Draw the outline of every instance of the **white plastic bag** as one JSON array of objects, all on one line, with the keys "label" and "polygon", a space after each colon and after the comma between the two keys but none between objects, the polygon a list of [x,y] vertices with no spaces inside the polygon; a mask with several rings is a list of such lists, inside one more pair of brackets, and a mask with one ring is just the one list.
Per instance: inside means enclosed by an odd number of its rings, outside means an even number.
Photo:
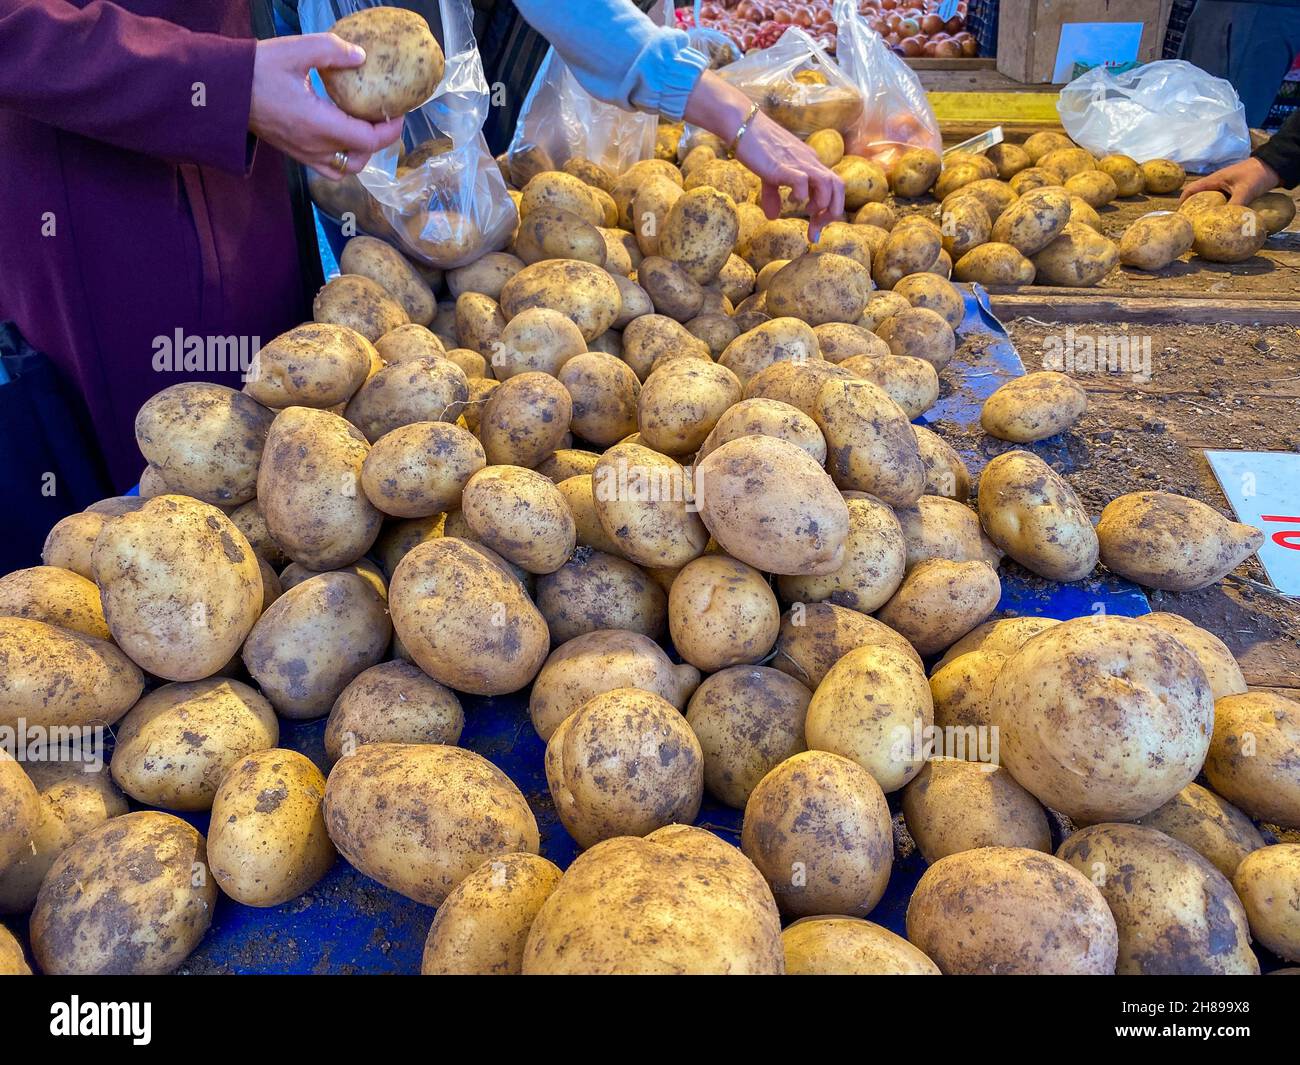
[{"label": "white plastic bag", "polygon": [[[534,175],[543,171],[561,169],[570,158],[586,158],[617,177],[636,162],[653,157],[658,119],[654,114],[628,110],[594,98],[580,85],[568,66],[551,48],[547,53],[519,113],[515,133],[507,152],[512,180],[520,188]],[[651,17],[671,26],[672,5],[662,0]]]},{"label": "white plastic bag", "polygon": [[[410,167],[395,144],[373,155],[357,178],[366,195],[357,219],[362,229],[394,242],[415,259],[448,270],[506,246],[519,219],[503,178],[480,132],[488,113],[489,90],[473,35],[471,0],[439,0],[446,70],[432,97],[405,116],[402,141],[408,150],[424,146],[417,165]],[[381,6],[384,0],[300,0],[299,12],[304,33],[327,32],[340,17],[368,7]],[[312,182],[312,188],[330,198],[324,182]],[[313,84],[323,92],[318,79],[313,73]]]},{"label": "white plastic bag", "polygon": [[860,118],[845,134],[846,152],[871,159],[887,167],[904,151],[910,148],[925,148],[942,153],[942,140],[937,120],[917,76],[867,24],[854,0],[837,0],[833,11],[837,27],[837,59],[844,73],[861,94],[864,105]]},{"label": "white plastic bag", "polygon": [[1192,172],[1208,172],[1248,156],[1251,143],[1243,106],[1231,84],[1183,60],[1163,60],[1115,74],[1100,66],[1084,73],[1060,91],[1058,108],[1062,124],[1070,138],[1096,155],[1123,153],[1141,162],[1168,157]]}]

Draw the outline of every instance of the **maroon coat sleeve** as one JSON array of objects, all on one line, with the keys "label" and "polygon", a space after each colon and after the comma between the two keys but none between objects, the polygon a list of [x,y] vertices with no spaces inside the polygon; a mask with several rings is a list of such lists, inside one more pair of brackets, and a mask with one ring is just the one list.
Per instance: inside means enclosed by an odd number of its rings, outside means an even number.
[{"label": "maroon coat sleeve", "polygon": [[112,3],[96,0],[81,8],[62,0],[0,0],[0,106],[40,122],[138,152],[177,161],[209,165],[240,174],[247,170],[252,145],[247,132],[256,41],[193,31],[162,19],[135,15]]}]

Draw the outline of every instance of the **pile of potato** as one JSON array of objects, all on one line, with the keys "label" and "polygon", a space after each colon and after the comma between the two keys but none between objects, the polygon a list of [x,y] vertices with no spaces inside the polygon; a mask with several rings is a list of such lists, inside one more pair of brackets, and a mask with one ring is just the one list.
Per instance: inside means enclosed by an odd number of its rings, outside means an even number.
[{"label": "pile of potato", "polygon": [[[1068,222],[1072,194],[1115,180],[1066,148],[1030,159],[1072,191],[1014,189],[973,162],[918,168],[915,154],[886,176],[865,160],[838,159],[858,221],[832,223],[812,245],[803,218],[762,216],[754,176],[704,135],[616,176],[580,159],[514,190],[522,219],[511,247],[430,280],[384,241],[357,236],[315,301],[315,318],[264,346],[243,391],[192,382],[167,387],[140,409],[141,496],[104,500],[52,529],[41,565],[0,579],[0,726],[113,726],[112,776],[0,758],[0,910],[29,915],[34,962],[44,972],[166,972],[180,965],[207,929],[219,892],[247,906],[276,906],[312,888],[340,854],[370,878],[437,910],[425,947],[425,972],[1258,972],[1249,938],[1300,961],[1300,846],[1268,845],[1255,821],[1300,828],[1300,704],[1247,686],[1224,644],[1177,616],[995,619],[1004,556],[1050,581],[1082,581],[1099,563],[1150,588],[1191,589],[1218,581],[1260,545],[1261,534],[1189,499],[1156,490],[1119,497],[1094,522],[1066,481],[1031,450],[1008,450],[973,479],[952,445],[912,421],[936,403],[965,305],[946,272],[980,254],[1039,277],[1115,257],[1089,227]],[[457,746],[466,718],[461,697],[526,691],[552,802],[583,854],[564,872],[539,856],[539,825],[519,788],[486,758]],[[1087,408],[1083,389],[1059,373],[1012,379],[985,403],[982,425],[997,438],[1028,444],[1067,429]],[[866,920],[889,882],[895,852],[888,794],[930,866],[910,902],[906,940]],[[895,219],[885,194],[919,195],[936,182],[947,203],[998,243],[965,242],[920,218]],[[324,719],[329,774],[278,743],[280,719]],[[745,813],[739,849],[693,826],[705,791]],[[964,757],[930,759],[934,729],[971,739]],[[1053,854],[1048,809],[1079,827]],[[212,811],[207,838],[168,811]],[[0,970],[27,967],[4,936]],[[1006,148],[1003,176],[1025,176]]]}]

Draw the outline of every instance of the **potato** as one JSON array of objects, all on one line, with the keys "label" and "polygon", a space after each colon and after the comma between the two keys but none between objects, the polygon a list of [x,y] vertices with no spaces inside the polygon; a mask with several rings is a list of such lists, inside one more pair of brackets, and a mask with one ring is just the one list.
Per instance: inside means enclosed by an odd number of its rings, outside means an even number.
[{"label": "potato", "polygon": [[1213,790],[1256,819],[1275,823],[1286,828],[1300,828],[1300,784],[1293,770],[1296,749],[1300,749],[1300,703],[1273,692],[1259,691],[1225,697],[1215,702],[1213,736],[1203,770]]},{"label": "potato", "polygon": [[933,724],[933,711],[929,685],[918,662],[890,645],[862,645],[838,658],[814,691],[804,727],[810,750],[829,751],[849,759],[866,769],[886,793],[898,790],[919,773],[927,753],[922,749],[923,735]]},{"label": "potato", "polygon": [[486,862],[460,882],[438,909],[425,943],[421,968],[423,975],[519,975],[525,943],[539,909],[561,880],[561,871],[552,862],[531,853],[514,853]]},{"label": "potato", "polygon": [[935,182],[943,167],[943,161],[936,152],[925,148],[912,148],[900,153],[889,173],[889,186],[895,195],[910,198],[923,196]]},{"label": "potato", "polygon": [[862,355],[845,359],[840,365],[879,388],[902,409],[909,419],[919,416],[931,407],[939,398],[939,380],[934,367],[924,360],[908,356],[897,356],[890,353],[877,357]]},{"label": "potato", "polygon": [[406,312],[410,322],[427,326],[433,319],[436,312],[436,302],[429,285],[404,256],[389,244],[373,237],[358,235],[348,240],[339,256],[339,268],[343,274],[367,277],[380,285]]},{"label": "potato", "polygon": [[554,209],[567,211],[593,227],[604,224],[603,210],[598,207],[588,187],[581,178],[558,170],[553,170],[537,174],[523,186],[520,207],[521,219],[526,220],[536,211]]},{"label": "potato", "polygon": [[749,795],[742,825],[741,849],[765,877],[782,912],[793,915],[832,914],[863,916],[871,911],[884,893],[892,867],[893,843],[890,813],[880,786],[868,771],[849,759],[823,750],[811,750],[793,755],[766,774]]},{"label": "potato", "polygon": [[913,425],[913,430],[916,437],[926,479],[924,495],[939,495],[965,502],[969,495],[969,474],[962,459],[950,445],[935,433],[925,427]]},{"label": "potato", "polygon": [[1061,184],[1079,174],[1096,170],[1096,159],[1089,151],[1075,146],[1054,149],[1034,161],[1036,166],[1053,174]]},{"label": "potato", "polygon": [[879,608],[893,595],[904,577],[906,547],[901,528],[890,507],[870,497],[846,498],[849,515],[849,531],[845,544],[845,561],[838,570],[824,576],[781,576],[777,585],[784,600],[804,603],[828,601],[838,606],[869,613]]},{"label": "potato", "polygon": [[640,316],[630,322],[624,331],[622,357],[641,381],[645,381],[654,366],[663,356],[704,358],[707,354],[707,346],[677,321],[663,314],[649,313]]},{"label": "potato", "polygon": [[499,301],[502,289],[507,281],[520,271],[526,264],[516,256],[506,252],[489,252],[470,264],[447,271],[446,278],[448,288],[453,298],[457,298],[464,292],[477,292]]},{"label": "potato", "polygon": [[1212,207],[1222,207],[1228,203],[1228,196],[1223,192],[1214,188],[1214,190],[1205,190],[1192,194],[1180,203],[1177,209],[1178,213],[1189,218],[1198,213]]},{"label": "potato", "polygon": [[[511,247],[515,255],[527,264],[553,259],[573,260],[587,262],[603,268],[607,266],[609,247],[606,238],[596,225],[570,211],[556,207],[538,206],[531,210],[520,222]],[[542,174],[537,180],[550,175]]]},{"label": "potato", "polygon": [[893,291],[907,299],[912,307],[928,308],[941,315],[951,329],[957,330],[965,316],[965,303],[960,293],[948,280],[927,272],[904,277],[895,284]]},{"label": "potato", "polygon": [[593,491],[599,523],[624,556],[638,565],[655,567],[682,566],[702,553],[709,537],[695,506],[694,486],[685,470],[670,458],[638,444],[623,442],[607,450],[598,462],[593,473]]},{"label": "potato", "polygon": [[[250,366],[244,390],[249,397],[267,407],[278,409],[290,406],[331,407],[345,402],[361,387],[369,373],[375,350],[363,335],[345,326],[326,323],[306,323],[288,331],[261,347]],[[180,484],[190,484],[190,477],[182,470],[177,473]],[[202,386],[201,395],[219,386]],[[197,387],[191,383],[183,388],[192,391]]]},{"label": "potato", "polygon": [[323,813],[330,838],[341,854],[361,872],[416,902],[436,906],[467,876],[485,862],[517,852],[537,853],[539,838],[536,820],[516,785],[492,763],[470,751],[442,744],[365,744],[333,766],[326,785]]},{"label": "potato", "polygon": [[548,786],[562,824],[583,849],[615,836],[643,836],[668,824],[693,821],[699,811],[703,786],[703,756],[697,739],[675,707],[656,694],[632,688],[618,688],[595,696],[562,721],[547,743],[545,767]]},{"label": "potato", "polygon": [[398,565],[389,588],[393,627],[415,663],[436,681],[462,692],[485,695],[517,691],[534,678],[545,659],[550,641],[546,623],[514,576],[465,541],[451,536],[427,541],[413,548]]},{"label": "potato", "polygon": [[459,508],[462,490],[471,476],[487,464],[480,442],[466,430],[446,422],[418,422],[397,428],[381,437],[367,455],[362,467],[361,483],[367,497],[376,508],[386,514],[405,518],[424,517]]},{"label": "potato", "polygon": [[415,666],[405,661],[388,661],[372,666],[356,676],[339,695],[331,709],[324,736],[325,753],[331,764],[355,752],[357,748],[366,743],[435,743],[456,745],[464,725],[464,713],[455,693],[432,679]]},{"label": "potato", "polygon": [[711,187],[728,196],[736,203],[753,202],[760,186],[758,178],[738,161],[719,157],[692,168],[690,175],[685,178],[684,185],[687,191],[706,186]]},{"label": "potato", "polygon": [[949,855],[984,847],[1010,847],[1051,853],[1051,835],[1046,814],[1040,804],[1002,768],[994,764],[948,758],[937,758],[928,762],[902,793],[902,809],[907,828],[927,862],[932,864]]},{"label": "potato", "polygon": [[1077,618],[1048,628],[1011,654],[995,681],[989,703],[993,722],[1000,730],[1001,763],[1039,800],[1073,818],[1092,821],[1131,820],[1156,810],[1195,778],[1208,752],[1215,711],[1205,674],[1192,653],[1171,636],[1135,619],[1102,615]]},{"label": "potato", "polygon": [[1136,492],[1117,497],[1103,509],[1096,531],[1104,564],[1117,573],[1147,587],[1173,591],[1188,591],[1206,587],[1223,578],[1260,547],[1264,534],[1256,528],[1224,519],[1216,510],[1196,500],[1166,492]]},{"label": "potato", "polygon": [[724,366],[697,359],[677,358],[663,364],[648,376],[640,392],[638,406],[640,437],[646,446],[664,454],[676,457],[692,454],[700,447],[723,413],[741,399],[742,385],[736,375]]},{"label": "potato", "polygon": [[1258,974],[1260,964],[1251,950],[1246,913],[1225,877],[1193,849],[1153,829],[1135,825],[1101,824],[1082,829],[1066,839],[1056,854],[1093,882],[1103,894],[1117,924],[1119,947],[1116,972],[1122,975]]},{"label": "potato", "polygon": [[680,710],[699,683],[700,672],[688,664],[674,665],[662,649],[649,637],[624,630],[598,630],[575,638],[556,648],[538,675],[530,696],[529,712],[536,731],[543,740],[549,740],[562,721],[596,696],[618,688],[638,688],[658,695]]},{"label": "potato", "polygon": [[826,458],[826,446],[820,430],[813,419],[792,405],[773,399],[755,398],[744,400],[734,405],[723,414],[701,447],[696,458],[700,461],[720,445],[742,436],[753,435],[770,436],[786,440],[799,446],[820,464]]},{"label": "potato", "polygon": [[7,876],[19,861],[37,850],[34,839],[37,835],[44,817],[41,799],[36,787],[22,767],[5,748],[0,747],[0,876]]},{"label": "potato", "polygon": [[1006,142],[1002,142],[991,147],[986,151],[985,155],[997,168],[999,178],[1007,180],[1031,166],[1032,160],[1024,147]]},{"label": "potato", "polygon": [[658,639],[666,629],[667,599],[662,589],[638,567],[618,557],[581,546],[562,567],[538,580],[536,604],[548,624],[552,642],[557,645],[589,632],[608,629],[628,630]]},{"label": "potato", "polygon": [[1107,176],[1114,182],[1116,189],[1115,195],[1122,197],[1130,197],[1140,195],[1144,190],[1144,181],[1142,171],[1138,163],[1131,157],[1121,154],[1108,154],[1099,159],[1096,164],[1097,171]]},{"label": "potato", "polygon": [[743,664],[753,664],[764,658],[775,642],[779,628],[780,610],[775,597],[761,572],[724,555],[706,555],[688,563],[673,581],[668,600],[668,619],[673,645],[684,660],[708,673]]},{"label": "potato", "polygon": [[558,311],[572,320],[582,333],[585,340],[590,341],[609,329],[619,314],[621,299],[618,287],[610,275],[597,265],[573,260],[546,260],[525,267],[506,282],[501,291],[501,309],[508,320],[531,307],[543,307]]},{"label": "potato", "polygon": [[1214,634],[1173,613],[1156,612],[1140,616],[1140,620],[1161,629],[1178,639],[1198,660],[1205,671],[1214,701],[1226,696],[1246,693],[1247,685],[1240,668],[1228,647]]},{"label": "potato", "polygon": [[[834,572],[842,565],[848,528],[848,511],[826,472],[800,447],[775,437],[756,436],[737,438],[713,450],[696,470],[700,515],[705,526],[728,554],[765,572],[810,575]],[[799,492],[791,493],[788,486],[798,484]]]},{"label": "potato", "polygon": [[572,555],[576,541],[576,532],[572,515],[554,483],[532,470],[517,466],[495,465],[476,472],[464,486],[462,512],[477,540],[531,573],[553,573]]},{"label": "potato", "polygon": [[1001,586],[994,568],[985,561],[955,561],[931,557],[914,565],[893,596],[878,612],[879,619],[906,637],[921,654],[926,655],[943,650],[986,618],[997,605],[1001,595]]},{"label": "potato", "polygon": [[817,336],[808,323],[797,318],[783,316],[764,323],[742,334],[729,344],[719,359],[720,365],[733,372],[743,385],[747,385],[762,370],[776,363],[786,361],[802,364],[821,359]]},{"label": "potato", "polygon": [[810,248],[807,219],[783,218],[763,221],[750,237],[747,245],[741,245],[738,237],[738,248],[743,247],[742,256],[756,272],[772,262],[780,260],[793,260],[807,253]]},{"label": "potato", "polygon": [[[1058,858],[1029,849],[997,846],[963,851],[941,859],[927,869],[913,893],[907,909],[907,934],[910,942],[934,960],[945,974],[1075,974],[1098,975],[1114,973],[1118,952],[1118,931],[1104,896],[1086,876]],[[956,912],[964,917],[954,923]]]},{"label": "potato", "polygon": [[21,976],[32,975],[32,971],[27,962],[22,945],[4,926],[0,925],[0,975],[7,976]]},{"label": "potato", "polygon": [[1022,443],[1045,439],[1067,430],[1083,415],[1087,407],[1087,395],[1083,388],[1069,376],[1053,371],[1038,371],[1014,378],[1002,385],[986,399],[981,409],[981,427],[995,438]]},{"label": "potato", "polygon": [[1142,174],[1144,189],[1148,194],[1168,194],[1181,188],[1185,179],[1185,172],[1180,165],[1167,159],[1154,159],[1141,164],[1140,169]]},{"label": "potato", "polygon": [[1008,617],[983,623],[951,646],[934,667],[934,676],[944,666],[963,655],[977,651],[982,651],[1007,657],[1039,633],[1060,623],[1057,619],[1038,616]]},{"label": "potato", "polygon": [[806,138],[806,143],[814,151],[822,165],[828,167],[833,167],[843,158],[845,151],[844,138],[837,129],[822,129],[814,132]]},{"label": "potato", "polygon": [[990,461],[980,477],[978,503],[980,521],[987,535],[1000,549],[1031,571],[1049,579],[1062,582],[1080,580],[1094,570],[1099,554],[1098,536],[1080,500],[1071,487],[1041,459],[1027,451],[1007,451]]},{"label": "potato", "polygon": [[1139,218],[1126,229],[1119,243],[1120,263],[1148,270],[1160,270],[1192,249],[1194,238],[1193,226],[1186,216],[1173,212],[1164,211],[1150,213]]},{"label": "potato", "polygon": [[942,251],[942,232],[939,227],[929,223],[904,226],[901,222],[891,230],[888,238],[876,253],[872,264],[872,276],[877,285],[885,289],[891,289],[896,282],[909,275],[929,270]]},{"label": "potato", "polygon": [[985,168],[973,163],[962,162],[950,163],[946,162],[943,170],[934,184],[933,193],[936,198],[942,201],[956,191],[974,182],[991,176]]},{"label": "potato", "polygon": [[1042,168],[1036,166],[1032,166],[1019,172],[1008,180],[1009,187],[1018,196],[1022,196],[1029,191],[1050,186],[1059,186],[1059,180],[1055,175]]},{"label": "potato", "polygon": [[417,359],[385,367],[370,377],[345,408],[344,415],[371,443],[400,426],[423,421],[456,421],[469,398],[469,380],[457,364],[446,358],[436,357]]},{"label": "potato", "polygon": [[572,401],[567,389],[550,374],[531,371],[515,375],[490,394],[480,418],[479,434],[489,465],[514,465],[533,468],[562,446],[572,417]]},{"label": "potato", "polygon": [[993,224],[988,212],[980,201],[972,195],[950,197],[944,204],[941,218],[942,246],[954,258],[962,256],[988,241]]},{"label": "potato", "polygon": [[875,619],[856,611],[824,603],[795,603],[783,616],[775,652],[771,661],[773,667],[799,680],[812,690],[816,689],[834,664],[851,650],[868,645],[888,645],[921,665],[919,655],[903,637]]},{"label": "potato", "polygon": [[109,629],[103,613],[99,590],[92,581],[70,570],[51,566],[37,566],[12,572],[0,578],[0,616],[21,617],[44,622],[100,639],[110,639]]},{"label": "potato", "polygon": [[1296,204],[1290,194],[1283,192],[1268,192],[1251,201],[1248,207],[1255,212],[1263,224],[1269,236],[1287,229],[1296,214]]},{"label": "potato", "polygon": [[993,242],[1010,244],[1023,255],[1031,258],[1050,244],[1063,232],[1070,219],[1070,201],[1068,193],[1061,189],[1045,188],[1022,193],[1019,199],[1005,210],[993,224],[991,238]]},{"label": "potato", "polygon": [[1067,193],[1082,200],[1087,206],[1094,209],[1108,204],[1119,195],[1117,183],[1110,175],[1100,170],[1088,170],[1076,174],[1068,178],[1063,185]]},{"label": "potato", "polygon": [[571,427],[576,435],[599,446],[608,446],[637,430],[637,408],[642,386],[629,366],[613,356],[598,352],[578,354],[566,362],[557,377],[570,395],[572,403]]},{"label": "potato", "polygon": [[341,572],[348,573],[361,578],[374,588],[376,592],[382,596],[386,596],[386,579],[381,569],[367,558],[362,558],[356,562],[337,571],[322,571],[314,570],[297,563],[292,563],[285,567],[279,575],[283,591],[288,591],[312,578],[326,573]]},{"label": "potato", "polygon": [[316,295],[313,304],[313,321],[347,327],[362,335],[372,345],[392,329],[410,322],[406,309],[380,285],[364,275],[341,274],[328,282]]},{"label": "potato", "polygon": [[705,294],[704,290],[681,265],[659,256],[648,256],[641,261],[637,271],[637,283],[649,295],[656,312],[667,316],[679,322],[685,322],[697,316],[704,306]]},{"label": "potato", "polygon": [[1118,263],[1118,246],[1089,227],[1070,221],[1047,246],[1031,256],[1036,271],[1035,278],[1038,283],[1071,286],[1086,286],[1096,284]]},{"label": "potato", "polygon": [[326,830],[322,810],[327,780],[306,756],[290,750],[268,748],[238,760],[223,777],[212,804],[213,815],[208,841],[208,864],[221,891],[242,904],[257,907],[274,907],[304,894],[328,872],[337,854]]},{"label": "potato", "polygon": [[996,569],[1003,554],[982,532],[975,512],[963,503],[942,496],[922,495],[913,506],[894,508],[906,549],[906,565],[909,571],[920,562],[935,559],[945,559],[955,562],[981,561]]},{"label": "potato", "polygon": [[954,331],[941,314],[926,307],[910,307],[885,319],[876,329],[877,335],[884,340],[893,355],[923,359],[930,363],[937,372],[946,367],[955,354],[956,343]]},{"label": "potato", "polygon": [[1243,261],[1255,255],[1263,246],[1269,234],[1266,225],[1250,208],[1237,205],[1224,205],[1203,210],[1192,214],[1193,238],[1193,251],[1200,258],[1215,262],[1233,263]]},{"label": "potato", "polygon": [[880,926],[866,920],[836,916],[813,916],[800,919],[787,926],[782,935],[787,975],[940,975],[940,971],[931,960],[901,937]]},{"label": "potato", "polygon": [[826,381],[818,396],[814,417],[827,442],[830,474],[839,488],[868,492],[893,505],[907,505],[920,497],[924,482],[924,473],[915,436],[912,432],[905,412],[881,389],[865,380]]},{"label": "potato", "polygon": [[1071,206],[1070,215],[1070,223],[1081,225],[1091,229],[1100,234],[1102,230],[1101,218],[1097,211],[1078,195],[1071,194],[1070,199]]},{"label": "potato", "polygon": [[631,203],[629,211],[629,223],[634,233],[636,246],[643,257],[659,255],[660,240],[669,212],[677,200],[685,194],[680,183],[660,176],[649,178],[640,185]]},{"label": "potato", "polygon": [[523,974],[780,974],[783,970],[778,911],[763,877],[737,849],[703,829],[676,824],[658,830],[643,839],[623,837],[602,842],[577,858],[541,907],[526,941],[522,967]]},{"label": "potato", "polygon": [[460,345],[485,357],[495,357],[502,347],[501,336],[506,324],[505,318],[497,302],[490,297],[474,292],[465,292],[456,301],[456,331]]},{"label": "potato", "polygon": [[53,975],[161,975],[174,971],[200,942],[209,925],[217,896],[216,884],[205,873],[207,861],[203,836],[180,819],[161,812],[143,811],[112,818],[82,836],[55,859],[37,897],[30,924],[32,951],[41,972]]},{"label": "potato", "polygon": [[389,7],[377,7],[354,12],[336,21],[330,32],[365,50],[366,61],[356,68],[329,68],[319,71],[326,91],[334,102],[349,115],[375,123],[403,115],[428,99],[442,79],[445,62],[443,53],[423,16],[407,10]]},{"label": "potato", "polygon": [[91,558],[95,541],[107,518],[102,514],[88,511],[69,515],[61,519],[51,529],[44,542],[42,549],[42,560],[45,565],[68,570],[88,579],[93,577]]},{"label": "potato", "polygon": [[[976,650],[958,655],[937,665],[930,679],[936,729],[945,730],[944,735],[964,748],[960,752],[948,752],[954,756],[977,761],[997,756],[989,700],[994,683],[1008,656],[994,651]],[[943,659],[947,659],[957,645],[953,645]]]},{"label": "potato", "polygon": [[1248,916],[1250,930],[1264,947],[1288,961],[1300,961],[1300,844],[1286,843],[1259,849],[1243,860],[1232,879],[1233,886]]},{"label": "potato", "polygon": [[739,223],[733,199],[716,188],[701,186],[686,191],[672,202],[658,231],[658,254],[678,265],[698,284],[707,284],[716,278],[730,255],[739,233]]},{"label": "potato", "polygon": [[1226,877],[1230,878],[1247,855],[1265,846],[1265,840],[1246,815],[1213,792],[1194,783],[1190,783],[1162,806],[1138,819],[1135,823],[1159,831],[1188,846],[1206,859]]}]

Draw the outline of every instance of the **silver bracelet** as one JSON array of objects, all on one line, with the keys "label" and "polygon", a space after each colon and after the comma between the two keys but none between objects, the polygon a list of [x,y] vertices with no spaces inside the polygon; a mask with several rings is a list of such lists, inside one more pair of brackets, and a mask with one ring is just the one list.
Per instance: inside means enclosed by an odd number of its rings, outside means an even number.
[{"label": "silver bracelet", "polygon": [[742,138],[747,131],[760,109],[759,104],[755,102],[738,128],[727,149],[734,154]]}]

